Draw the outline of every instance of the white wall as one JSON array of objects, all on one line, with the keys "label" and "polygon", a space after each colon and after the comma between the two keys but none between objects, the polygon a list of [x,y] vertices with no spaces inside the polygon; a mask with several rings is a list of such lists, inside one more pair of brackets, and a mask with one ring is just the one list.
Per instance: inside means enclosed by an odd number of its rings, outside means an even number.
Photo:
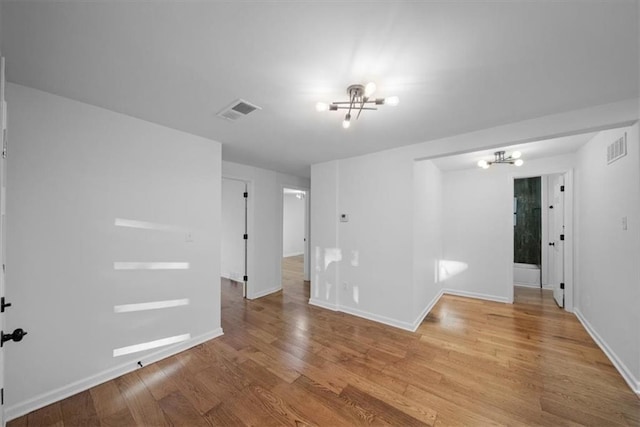
[{"label": "white wall", "polygon": [[[6,413],[9,419],[135,368],[137,360],[148,362],[221,334],[220,323],[220,143],[21,86],[8,85],[10,152],[8,163],[8,209],[7,298],[13,305],[7,315],[7,329],[22,327],[29,333],[21,343],[6,345]],[[189,333],[191,339],[173,347],[114,357],[113,349]],[[115,305],[188,298],[188,306],[129,313],[114,313]],[[113,262],[188,262],[188,270],[116,270]],[[116,226],[116,218],[164,224],[174,228],[162,230]]]},{"label": "white wall", "polygon": [[574,168],[574,154],[527,161],[523,166],[498,165],[486,170],[477,167],[459,171],[451,171],[443,174],[444,196],[443,209],[445,213],[443,224],[444,231],[443,258],[446,262],[453,263],[452,268],[456,273],[441,279],[444,288],[458,293],[505,302],[511,302],[513,289],[513,179],[520,177],[529,177],[569,171]]},{"label": "white wall", "polygon": [[245,242],[243,236],[245,232],[245,199],[243,195],[245,191],[245,183],[241,181],[226,178],[222,180],[222,200],[221,204],[222,214],[222,226],[221,233],[222,237],[221,246],[221,276],[230,279],[237,281],[243,281],[245,262]]},{"label": "white wall", "polygon": [[442,226],[443,204],[442,173],[430,160],[414,162],[414,205],[413,226],[414,230],[413,253],[413,308],[414,328],[418,326],[439,297],[442,286],[439,281],[439,268],[442,258]]},{"label": "white wall", "polygon": [[[312,165],[312,179],[314,191],[311,218],[311,243],[314,265],[311,278],[311,303],[347,312],[408,329],[418,320],[414,313],[424,311],[413,308],[414,285],[425,272],[414,272],[413,236],[414,232],[414,164],[416,160],[489,148],[495,148],[594,130],[634,121],[638,116],[638,98],[534,119],[373,154]],[[495,290],[488,283],[475,289],[479,293],[489,293],[500,298],[508,298],[506,293]],[[338,213],[348,213],[351,219],[349,223],[338,223]],[[510,262],[502,280],[512,275]],[[328,262],[327,251],[337,255],[329,258],[342,260]],[[358,255],[355,267],[353,262],[356,251]],[[334,292],[337,285],[340,289],[339,295]],[[457,256],[452,248],[449,256]]]},{"label": "white wall", "polygon": [[310,216],[311,226],[311,292],[310,303],[334,310],[338,309],[338,296],[337,291],[339,278],[338,273],[339,269],[338,264],[342,258],[342,252],[338,246],[338,203],[337,199],[338,183],[338,162],[329,162],[313,165],[311,171],[311,180],[313,184],[313,196],[311,200]]},{"label": "white wall", "polygon": [[283,187],[302,188],[310,188],[309,179],[297,177],[251,166],[230,162],[222,162],[222,175],[226,177],[240,179],[248,182],[248,231],[249,237],[247,254],[248,258],[248,280],[247,297],[251,299],[257,298],[280,290],[282,286],[281,275],[282,231],[283,201]]},{"label": "white wall", "polygon": [[286,193],[283,197],[283,257],[301,255],[304,253],[305,223],[305,199],[296,197],[296,194]]},{"label": "white wall", "polygon": [[[577,216],[577,251],[578,255],[577,278],[579,293],[576,312],[586,325],[617,362],[619,367],[636,392],[640,392],[640,311],[637,306],[640,299],[640,190],[640,157],[638,124],[630,128],[601,132],[579,151],[577,176],[579,216]],[[606,159],[607,146],[622,135],[627,132],[628,155],[608,165]],[[622,217],[627,217],[627,230],[623,230]]]}]

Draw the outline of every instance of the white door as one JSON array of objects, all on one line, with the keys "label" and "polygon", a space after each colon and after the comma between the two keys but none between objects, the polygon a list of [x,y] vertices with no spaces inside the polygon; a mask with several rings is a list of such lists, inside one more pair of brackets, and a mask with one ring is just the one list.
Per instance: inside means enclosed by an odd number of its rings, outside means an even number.
[{"label": "white door", "polygon": [[564,237],[565,233],[564,214],[565,209],[564,196],[564,175],[556,175],[550,178],[550,182],[552,186],[552,207],[549,216],[549,262],[550,266],[549,271],[550,283],[553,288],[554,298],[559,307],[564,307]]},{"label": "white door", "polygon": [[[6,211],[6,154],[7,134],[6,117],[7,119],[5,96],[5,60],[3,56],[0,60],[0,114],[2,126],[1,142],[0,167],[0,295],[2,306],[0,309],[0,330],[5,331],[4,316],[5,277],[6,241],[5,215]],[[2,405],[4,405],[4,348],[0,347],[0,397]],[[4,407],[0,405],[0,426],[4,426]]]},{"label": "white door", "polygon": [[222,178],[222,212],[221,270],[222,276],[234,281],[243,283],[243,297],[247,296],[248,275],[247,270],[247,247],[248,243],[247,218],[247,205],[248,195],[246,182],[230,178]]}]

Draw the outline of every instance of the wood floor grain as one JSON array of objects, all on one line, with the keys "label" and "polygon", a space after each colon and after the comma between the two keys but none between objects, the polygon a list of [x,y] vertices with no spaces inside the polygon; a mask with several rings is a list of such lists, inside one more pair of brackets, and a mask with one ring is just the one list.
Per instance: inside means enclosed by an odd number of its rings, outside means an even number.
[{"label": "wood floor grain", "polygon": [[129,426],[183,425],[188,426],[244,425],[266,426],[297,425],[339,426],[362,425],[420,426],[471,425],[573,426],[580,425],[640,425],[640,402],[574,316],[557,308],[549,291],[516,287],[514,305],[444,295],[414,334],[348,315],[308,306],[309,284],[302,281],[302,256],[283,259],[283,291],[251,302],[241,297],[241,284],[222,280],[222,326],[226,335],[9,422],[8,426]]}]

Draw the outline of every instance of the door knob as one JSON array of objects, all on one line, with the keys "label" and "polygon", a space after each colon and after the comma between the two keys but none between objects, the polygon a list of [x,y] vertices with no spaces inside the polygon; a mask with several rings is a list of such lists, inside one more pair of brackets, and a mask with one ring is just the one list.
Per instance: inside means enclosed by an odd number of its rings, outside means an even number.
[{"label": "door knob", "polygon": [[16,328],[11,334],[6,334],[2,331],[0,331],[0,347],[2,347],[5,342],[13,340],[13,341],[18,342],[22,340],[25,335],[27,335],[27,332],[20,328]]},{"label": "door knob", "polygon": [[555,246],[555,242],[549,242],[549,246]]}]

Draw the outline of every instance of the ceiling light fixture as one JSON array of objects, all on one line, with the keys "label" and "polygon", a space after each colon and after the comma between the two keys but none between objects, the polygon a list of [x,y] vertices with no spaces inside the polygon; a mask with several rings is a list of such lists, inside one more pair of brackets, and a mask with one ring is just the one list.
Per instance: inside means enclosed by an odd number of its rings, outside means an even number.
[{"label": "ceiling light fixture", "polygon": [[495,157],[493,161],[480,160],[477,164],[480,168],[487,169],[493,164],[512,164],[516,166],[520,166],[525,162],[520,158],[522,154],[518,151],[514,151],[511,155],[507,157],[505,151],[498,151],[494,153]]},{"label": "ceiling light fixture", "polygon": [[377,105],[386,105],[397,106],[400,99],[396,96],[385,98],[371,98],[376,89],[375,83],[371,82],[365,86],[360,84],[351,85],[347,89],[347,93],[349,97],[349,101],[335,101],[330,104],[319,102],[315,105],[318,112],[327,111],[348,110],[342,123],[343,128],[347,129],[351,126],[352,112],[357,112],[355,119],[358,119],[363,110],[377,110]]}]

